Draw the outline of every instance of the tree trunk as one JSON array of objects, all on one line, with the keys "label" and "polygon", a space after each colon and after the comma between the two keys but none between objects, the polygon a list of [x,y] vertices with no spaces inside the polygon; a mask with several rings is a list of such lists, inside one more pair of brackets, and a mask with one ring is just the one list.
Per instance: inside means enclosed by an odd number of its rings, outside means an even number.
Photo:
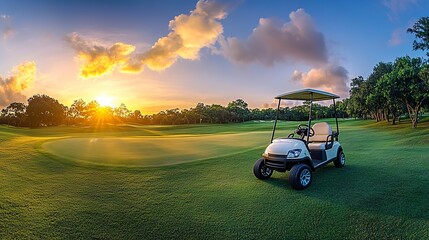
[{"label": "tree trunk", "polygon": [[412,127],[415,128],[416,128],[418,123],[418,119],[421,103],[422,105],[423,100],[418,103],[417,104],[415,108],[412,107],[406,99],[406,104],[409,116],[412,123]]},{"label": "tree trunk", "polygon": [[390,112],[387,108],[387,110],[383,110],[385,117],[386,120],[389,124],[390,122],[390,118],[389,120]]},{"label": "tree trunk", "polygon": [[412,124],[413,128],[415,128],[417,127],[417,124],[418,122],[416,118],[413,120],[413,126]]}]

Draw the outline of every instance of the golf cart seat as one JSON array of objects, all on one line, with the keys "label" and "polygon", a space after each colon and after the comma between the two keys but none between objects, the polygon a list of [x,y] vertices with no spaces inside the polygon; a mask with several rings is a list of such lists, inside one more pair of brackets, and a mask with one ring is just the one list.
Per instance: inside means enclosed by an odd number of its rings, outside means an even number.
[{"label": "golf cart seat", "polygon": [[331,127],[328,123],[324,122],[319,122],[321,123],[315,123],[312,128],[314,129],[314,136],[313,136],[309,138],[309,143],[308,145],[309,149],[314,149],[314,150],[318,149],[323,150],[329,148],[328,143],[333,140],[332,139],[332,131]]}]

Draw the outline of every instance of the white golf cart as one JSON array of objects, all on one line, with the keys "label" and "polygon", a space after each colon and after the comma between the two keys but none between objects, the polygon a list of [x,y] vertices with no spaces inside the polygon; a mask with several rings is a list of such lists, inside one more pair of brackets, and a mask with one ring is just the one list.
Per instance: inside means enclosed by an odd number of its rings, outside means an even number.
[{"label": "white golf cart", "polygon": [[[272,176],[273,170],[281,172],[290,171],[289,176],[289,182],[294,189],[301,190],[309,187],[312,180],[312,172],[321,167],[331,162],[337,167],[342,167],[345,163],[345,156],[338,140],[339,132],[338,121],[335,106],[335,99],[340,97],[334,94],[314,89],[304,89],[302,90],[287,93],[277,96],[278,102],[277,111],[271,138],[271,143],[262,155],[263,157],[256,161],[254,168],[254,175],[259,179],[266,179]],[[310,110],[308,124],[300,124],[295,131],[288,136],[274,139],[279,113],[280,105],[282,100],[301,100],[310,102]],[[311,126],[312,104],[315,101],[332,100],[333,100],[336,124],[336,131],[332,131],[331,126],[325,122],[320,122]]]}]

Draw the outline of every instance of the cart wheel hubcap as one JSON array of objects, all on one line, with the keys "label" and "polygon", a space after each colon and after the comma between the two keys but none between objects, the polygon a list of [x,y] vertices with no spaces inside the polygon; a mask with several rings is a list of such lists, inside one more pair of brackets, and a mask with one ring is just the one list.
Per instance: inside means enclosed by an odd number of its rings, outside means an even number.
[{"label": "cart wheel hubcap", "polygon": [[304,169],[304,171],[303,169],[300,175],[300,182],[302,186],[307,186],[309,183],[311,179],[311,173],[308,169]]},{"label": "cart wheel hubcap", "polygon": [[272,169],[264,165],[262,166],[261,167],[261,174],[266,177],[270,175],[272,171]]},{"label": "cart wheel hubcap", "polygon": [[340,157],[340,161],[343,166],[345,163],[345,155],[342,153]]}]

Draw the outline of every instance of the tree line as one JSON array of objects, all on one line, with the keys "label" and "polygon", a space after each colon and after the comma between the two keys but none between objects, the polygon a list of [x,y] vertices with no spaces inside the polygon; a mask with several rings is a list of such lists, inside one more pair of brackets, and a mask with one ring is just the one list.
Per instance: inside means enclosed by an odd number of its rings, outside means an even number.
[{"label": "tree line", "polygon": [[[70,125],[93,125],[122,123],[171,125],[172,124],[198,124],[202,123],[209,124],[218,123],[216,124],[243,122],[253,120],[273,120],[276,116],[276,110],[272,108],[261,109],[257,108],[252,109],[248,108],[248,104],[243,99],[238,99],[231,102],[226,106],[217,104],[207,105],[203,103],[198,103],[195,107],[180,110],[178,108],[166,110],[155,114],[145,115],[138,110],[129,110],[123,102],[119,107],[114,108],[106,106],[102,106],[95,100],[88,103],[81,99],[75,100],[70,106],[66,106],[50,96],[37,94],[28,99],[28,104],[20,103],[16,102],[12,103],[1,111],[0,120],[0,124],[7,124],[20,127],[33,127],[56,126],[61,124]],[[305,102],[303,105],[291,107],[280,107],[279,115],[279,119],[295,121],[300,121],[308,119],[309,106],[309,102]],[[329,106],[325,106],[318,104],[313,104],[313,119],[330,118],[335,116],[333,105]],[[348,115],[346,112],[341,110],[341,103],[340,101],[338,113],[344,117]]]}]

